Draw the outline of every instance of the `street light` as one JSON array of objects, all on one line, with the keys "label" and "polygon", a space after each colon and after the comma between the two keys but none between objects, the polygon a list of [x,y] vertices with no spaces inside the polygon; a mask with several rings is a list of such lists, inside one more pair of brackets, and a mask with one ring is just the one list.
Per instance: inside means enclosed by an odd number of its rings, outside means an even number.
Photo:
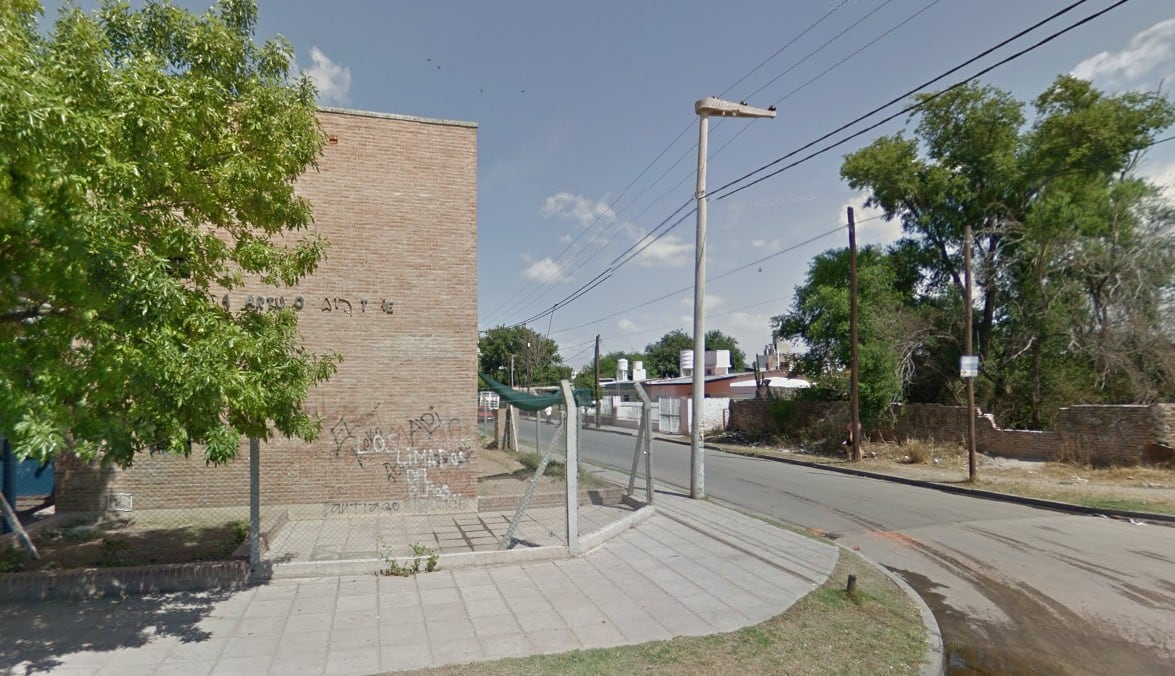
[{"label": "street light", "polygon": [[774,118],[776,114],[773,106],[767,109],[752,107],[743,102],[735,103],[712,97],[708,97],[695,102],[695,112],[700,117],[699,132],[696,197],[697,205],[697,225],[695,251],[694,322],[694,357],[692,393],[693,408],[691,418],[691,466],[690,497],[695,498],[704,497],[704,470],[702,416],[704,401],[705,351],[704,303],[705,287],[705,260],[707,197],[705,190],[709,117]]}]

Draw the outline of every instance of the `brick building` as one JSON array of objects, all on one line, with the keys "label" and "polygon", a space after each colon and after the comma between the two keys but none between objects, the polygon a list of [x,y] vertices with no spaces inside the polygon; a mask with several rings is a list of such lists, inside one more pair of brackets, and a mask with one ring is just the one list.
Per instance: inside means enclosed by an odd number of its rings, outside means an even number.
[{"label": "brick building", "polygon": [[[331,243],[319,269],[295,288],[240,288],[222,299],[234,312],[250,305],[295,307],[306,349],[316,353],[337,352],[344,357],[333,379],[312,391],[307,407],[325,420],[321,436],[313,443],[276,439],[261,446],[262,504],[289,506],[292,517],[380,511],[432,512],[476,510],[475,478],[477,321],[476,124],[325,108],[318,115],[329,139],[318,167],[300,178],[297,189],[313,203],[316,230]],[[58,462],[58,512],[236,507],[249,504],[248,447],[225,467],[206,467],[196,451],[191,459],[165,455],[136,457],[134,467],[126,471]]]}]

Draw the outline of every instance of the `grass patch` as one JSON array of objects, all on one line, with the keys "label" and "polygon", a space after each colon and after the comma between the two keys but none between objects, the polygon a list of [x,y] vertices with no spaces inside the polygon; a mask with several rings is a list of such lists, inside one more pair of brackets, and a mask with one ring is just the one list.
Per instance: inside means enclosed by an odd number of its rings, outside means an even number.
[{"label": "grass patch", "polygon": [[1131,500],[1115,498],[1099,498],[1083,497],[1076,504],[1096,509],[1101,509],[1151,513],[1175,514],[1175,509],[1167,505],[1141,500]]},{"label": "grass patch", "polygon": [[[688,674],[737,673],[838,674],[918,674],[926,651],[925,630],[916,606],[896,584],[852,553],[842,549],[838,563],[826,584],[809,594],[784,613],[761,624],[728,633],[709,636],[685,637],[643,644],[443,667],[413,673],[460,676],[551,673],[593,675],[603,673]],[[852,597],[843,590],[848,574],[857,575],[857,593]]]}]

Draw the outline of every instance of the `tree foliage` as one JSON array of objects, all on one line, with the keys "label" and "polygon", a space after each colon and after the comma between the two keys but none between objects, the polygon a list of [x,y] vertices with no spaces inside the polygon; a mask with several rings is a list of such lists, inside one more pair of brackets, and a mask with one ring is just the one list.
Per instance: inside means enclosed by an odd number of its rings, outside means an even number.
[{"label": "tree foliage", "polygon": [[290,82],[291,48],[281,39],[254,44],[257,10],[253,0],[224,0],[202,17],[154,0],[135,11],[125,2],[105,1],[93,15],[66,7],[50,32],[38,29],[39,5],[35,0],[7,0],[0,4],[0,233],[0,428],[21,455],[46,459],[66,450],[128,466],[140,450],[186,452],[200,443],[209,462],[223,462],[236,454],[242,436],[268,438],[273,432],[311,439],[320,426],[302,407],[309,387],[332,374],[334,362],[302,351],[292,310],[231,313],[212,301],[213,294],[240,287],[246,278],[289,286],[314,270],[326,247],[320,238],[297,233],[311,223],[311,205],[294,193],[294,182],[320,154],[324,139],[316,118],[313,85],[305,78]]},{"label": "tree foliage", "polygon": [[[645,367],[651,377],[675,377],[680,375],[679,355],[682,350],[693,350],[694,346],[692,334],[687,334],[683,329],[676,329],[661,337],[657,342],[647,345],[645,349]],[[705,341],[707,351],[724,349],[730,351],[732,372],[744,371],[746,363],[745,355],[738,346],[737,340],[715,329],[706,332]]]},{"label": "tree foliage", "polygon": [[[909,264],[902,259],[902,250],[886,252],[877,247],[864,247],[858,253],[858,326],[860,373],[860,408],[862,419],[869,423],[878,420],[890,405],[902,399],[924,328],[913,298]],[[806,343],[807,350],[799,361],[800,371],[815,378],[816,390],[823,396],[848,397],[848,380],[844,373],[851,363],[851,341],[848,249],[826,251],[812,261],[804,284],[797,287],[790,312],[773,318],[773,323],[781,337]]]},{"label": "tree foliage", "polygon": [[1061,76],[1033,102],[1030,122],[1024,104],[995,88],[972,84],[923,101],[913,138],[901,133],[882,138],[845,158],[841,173],[851,187],[869,191],[869,204],[900,220],[906,237],[899,245],[917,265],[916,301],[937,309],[921,353],[924,370],[912,379],[914,389],[936,399],[953,390],[946,358],[959,354],[965,226],[972,226],[976,276],[975,351],[981,356],[980,405],[1014,424],[1044,427],[1056,406],[1082,402],[1142,402],[1175,396],[1171,335],[1160,316],[1173,284],[1171,211],[1153,188],[1132,174],[1140,152],[1175,120],[1175,105],[1156,94],[1132,92],[1109,96],[1072,76]]},{"label": "tree foliage", "polygon": [[565,379],[571,379],[572,368],[563,364],[556,341],[540,335],[527,326],[497,327],[488,330],[479,340],[479,371],[509,385],[511,381],[511,369],[513,369],[513,383],[518,387],[529,385],[554,385]]},{"label": "tree foliage", "polygon": [[[599,372],[601,379],[615,378],[619,359],[628,359],[631,370],[633,362],[646,360],[645,354],[619,351],[614,351],[600,356]],[[573,383],[579,388],[586,388],[594,391],[596,368],[593,360],[577,373]]]}]

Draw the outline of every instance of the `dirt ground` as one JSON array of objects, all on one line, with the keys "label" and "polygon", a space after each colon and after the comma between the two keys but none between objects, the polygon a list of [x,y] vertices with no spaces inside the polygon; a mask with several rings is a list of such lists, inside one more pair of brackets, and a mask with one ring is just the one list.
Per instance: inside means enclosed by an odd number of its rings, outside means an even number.
[{"label": "dirt ground", "polygon": [[1114,508],[1133,511],[1175,514],[1175,469],[1158,467],[1125,467],[1099,468],[1065,463],[1009,459],[976,454],[976,483],[969,482],[969,460],[962,446],[935,445],[918,442],[903,444],[882,444],[866,442],[863,446],[864,459],[858,463],[850,463],[845,456],[829,456],[793,450],[783,446],[742,444],[718,440],[714,445],[730,452],[793,458],[925,481],[953,484],[985,490],[1096,507]]}]

